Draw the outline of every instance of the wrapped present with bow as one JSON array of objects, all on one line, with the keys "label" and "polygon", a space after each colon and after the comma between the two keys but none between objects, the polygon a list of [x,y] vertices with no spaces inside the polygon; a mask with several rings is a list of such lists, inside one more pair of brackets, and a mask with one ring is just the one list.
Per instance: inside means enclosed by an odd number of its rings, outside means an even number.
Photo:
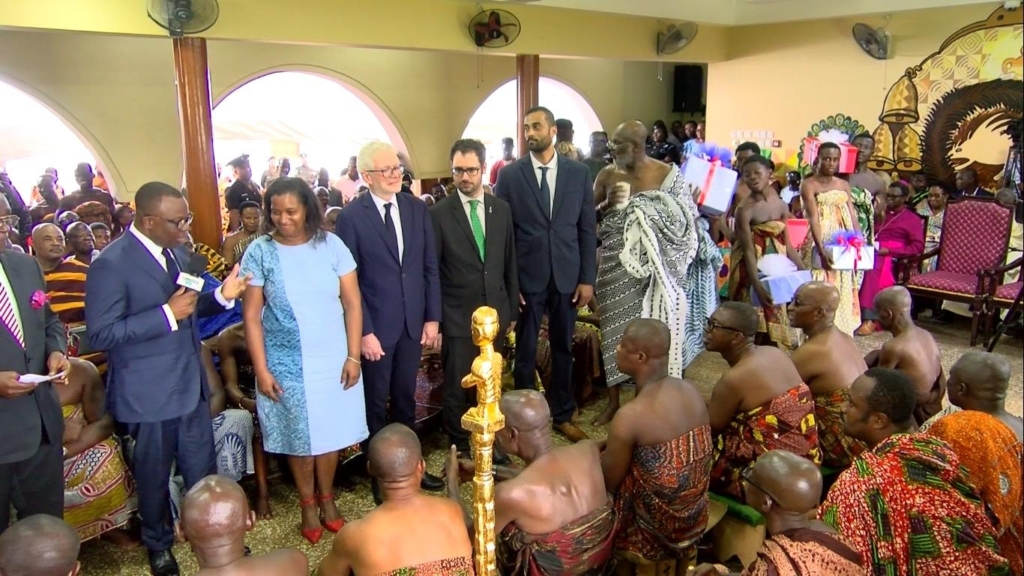
[{"label": "wrapped present with bow", "polygon": [[696,201],[701,213],[710,216],[719,216],[727,212],[732,200],[735,191],[738,174],[717,161],[710,161],[698,156],[693,155],[688,157],[681,167],[683,181],[701,190]]},{"label": "wrapped present with bow", "polygon": [[830,255],[832,262],[832,270],[850,270],[857,271],[874,269],[875,248],[866,243],[863,234],[854,230],[844,230],[836,233],[826,242],[825,249]]},{"label": "wrapped present with bow", "polygon": [[[805,283],[812,281],[812,276],[810,270],[800,270],[786,255],[778,254],[769,254],[764,256],[759,260],[757,265],[759,281],[771,297],[774,305],[788,304],[793,301],[797,289]],[[750,289],[751,305],[759,307],[763,305],[754,289]]]},{"label": "wrapped present with bow", "polygon": [[[836,171],[837,174],[851,174],[856,172],[856,166],[858,153],[858,149],[853,145],[843,141],[836,141],[835,144],[839,146],[840,150],[840,156],[839,165]],[[827,141],[816,137],[808,137],[804,139],[804,161],[809,165],[813,165],[821,145]]]}]

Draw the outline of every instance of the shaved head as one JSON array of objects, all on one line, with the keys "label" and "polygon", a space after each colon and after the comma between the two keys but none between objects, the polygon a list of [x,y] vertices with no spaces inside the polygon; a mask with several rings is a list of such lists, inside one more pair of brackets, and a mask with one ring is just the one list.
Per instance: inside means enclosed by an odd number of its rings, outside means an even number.
[{"label": "shaved head", "polygon": [[967,389],[969,394],[984,399],[1000,399],[1005,398],[1011,375],[1011,367],[1008,361],[1004,358],[988,352],[976,351],[968,351],[961,356],[950,370],[950,378],[957,383],[962,383]]},{"label": "shaved head", "polygon": [[504,393],[501,399],[500,408],[506,419],[506,426],[514,428],[522,432],[531,432],[543,429],[547,427],[551,418],[549,406],[543,394],[535,390],[516,390]]},{"label": "shaved head", "polygon": [[786,450],[773,450],[765,453],[757,459],[750,473],[752,480],[761,488],[783,509],[790,512],[803,513],[816,509],[820,502],[822,487],[822,476],[817,466],[809,460]]},{"label": "shaved head", "polygon": [[33,244],[38,244],[42,236],[48,232],[58,233],[63,237],[63,233],[57,225],[50,223],[43,223],[33,227],[31,236],[33,240]]},{"label": "shaved head", "polygon": [[221,546],[234,541],[241,537],[248,528],[249,510],[247,498],[241,487],[234,481],[224,476],[212,475],[202,479],[187,492],[183,500],[181,514],[182,528],[188,540],[195,545],[209,548]]},{"label": "shaved head", "polygon": [[613,133],[612,138],[620,143],[628,142],[641,147],[645,146],[648,134],[647,129],[642,122],[635,120],[622,123],[618,126]]},{"label": "shaved head", "polygon": [[0,573],[4,576],[68,576],[76,567],[80,544],[80,538],[74,529],[60,519],[45,515],[34,515],[19,521],[9,527],[0,537]]},{"label": "shaved head", "polygon": [[911,295],[905,287],[901,286],[894,286],[881,291],[877,294],[874,300],[875,310],[879,313],[884,310],[892,311],[894,314],[905,314],[910,312],[911,308]]},{"label": "shaved head", "polygon": [[368,464],[371,475],[383,482],[398,482],[412,478],[423,459],[420,441],[414,432],[405,425],[393,423],[380,430],[371,440],[369,444]]},{"label": "shaved head", "polygon": [[664,322],[654,319],[638,319],[631,322],[627,327],[621,341],[632,350],[636,352],[641,352],[650,358],[663,358],[668,355],[671,344],[671,333],[668,327]]},{"label": "shaved head", "polygon": [[830,317],[834,316],[839,307],[840,301],[840,294],[838,289],[832,284],[826,282],[816,281],[811,281],[802,285],[797,291],[801,301],[816,306],[820,306]]}]

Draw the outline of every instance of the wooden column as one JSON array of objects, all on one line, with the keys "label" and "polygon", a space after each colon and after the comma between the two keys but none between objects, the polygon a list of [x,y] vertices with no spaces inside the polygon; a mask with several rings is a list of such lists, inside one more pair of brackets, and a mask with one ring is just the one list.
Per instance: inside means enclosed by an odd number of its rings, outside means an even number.
[{"label": "wooden column", "polygon": [[539,55],[516,55],[516,62],[518,93],[518,113],[517,138],[520,157],[528,153],[526,142],[523,136],[523,127],[527,109],[539,105]]},{"label": "wooden column", "polygon": [[194,240],[218,249],[222,240],[222,218],[218,192],[213,143],[212,111],[206,39],[188,36],[173,39],[175,75],[185,170],[185,179],[190,209],[193,213],[192,233]]}]

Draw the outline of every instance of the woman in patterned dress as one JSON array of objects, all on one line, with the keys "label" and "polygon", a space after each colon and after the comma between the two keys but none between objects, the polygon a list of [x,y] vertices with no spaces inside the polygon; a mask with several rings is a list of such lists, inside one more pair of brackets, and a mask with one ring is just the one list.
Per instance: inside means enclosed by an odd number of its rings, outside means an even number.
[{"label": "woman in patterned dress", "polygon": [[302,513],[301,534],[314,545],[322,536],[324,528],[336,533],[345,523],[335,503],[333,481],[340,450],[368,438],[363,387],[360,376],[360,349],[362,333],[362,307],[354,259],[341,239],[321,229],[323,215],[310,185],[297,178],[278,178],[264,194],[265,235],[254,241],[245,252],[240,268],[253,277],[244,302],[244,321],[247,345],[256,373],[258,390],[257,409],[266,452],[286,454],[299,491]]},{"label": "woman in patterned dress", "polygon": [[[925,240],[925,252],[930,251],[938,246],[941,238],[945,210],[949,199],[953,192],[952,188],[947,182],[937,182],[929,188],[925,202],[919,204],[916,209],[918,214],[928,219]],[[937,264],[937,257],[931,257],[923,262],[921,271],[925,273],[935,271]]]}]

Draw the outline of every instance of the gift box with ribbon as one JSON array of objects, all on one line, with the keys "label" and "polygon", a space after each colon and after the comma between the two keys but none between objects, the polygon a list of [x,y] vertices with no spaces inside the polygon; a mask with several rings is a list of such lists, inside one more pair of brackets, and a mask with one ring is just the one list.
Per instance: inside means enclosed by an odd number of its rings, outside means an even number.
[{"label": "gift box with ribbon", "polygon": [[[856,166],[858,151],[856,147],[846,142],[835,142],[840,148],[840,158],[839,165],[837,169],[837,174],[853,174],[856,170]],[[804,161],[809,165],[813,165],[814,161],[817,157],[820,147],[825,141],[815,137],[808,137],[804,139]]]},{"label": "gift box with ribbon", "polygon": [[683,181],[699,188],[700,192],[697,203],[701,213],[710,216],[718,216],[727,212],[735,192],[738,173],[722,165],[718,162],[712,162],[696,156],[689,156],[681,167]]},{"label": "gift box with ribbon", "polygon": [[[759,281],[771,297],[774,305],[788,304],[792,301],[798,288],[802,285],[812,280],[811,272],[807,270],[799,270],[796,265],[787,256],[780,254],[770,254],[762,257],[757,264]],[[752,306],[762,306],[755,290],[751,288],[750,293]]]},{"label": "gift box with ribbon", "polygon": [[[846,270],[861,271],[874,269],[875,248],[866,244],[862,233],[851,230],[836,232],[826,243],[825,248],[831,257],[833,270]],[[816,264],[820,267],[820,261]]]}]

